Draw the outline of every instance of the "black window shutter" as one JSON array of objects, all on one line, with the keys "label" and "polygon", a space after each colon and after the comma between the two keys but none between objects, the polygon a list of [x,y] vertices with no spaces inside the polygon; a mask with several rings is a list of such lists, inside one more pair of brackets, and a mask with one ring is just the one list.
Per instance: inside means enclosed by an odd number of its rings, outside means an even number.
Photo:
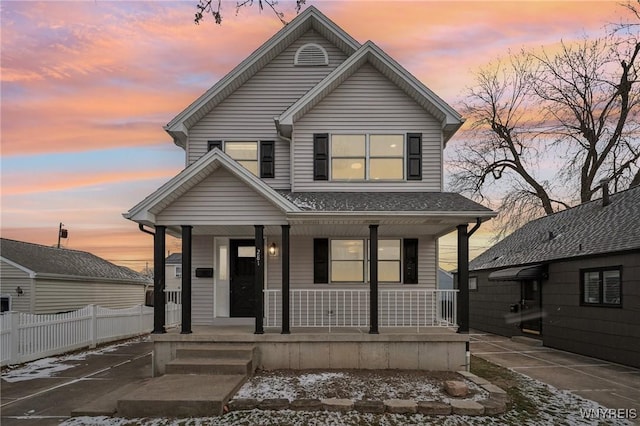
[{"label": "black window shutter", "polygon": [[260,141],[260,178],[275,178],[274,147],[274,141]]},{"label": "black window shutter", "polygon": [[422,133],[407,133],[407,180],[422,180],[421,170],[422,171]]},{"label": "black window shutter", "polygon": [[403,239],[404,247],[403,245],[404,256],[403,269],[404,281],[403,279],[404,284],[418,284],[418,239]]},{"label": "black window shutter", "polygon": [[209,141],[208,142],[208,149],[206,150],[210,151],[215,148],[217,148],[221,150],[222,152],[222,141],[220,140],[211,140]]},{"label": "black window shutter", "polygon": [[314,134],[313,149],[314,147],[314,180],[328,180],[328,171],[329,151],[328,134],[324,133],[325,134]]},{"label": "black window shutter", "polygon": [[314,239],[314,283],[328,283],[329,279],[329,239]]}]

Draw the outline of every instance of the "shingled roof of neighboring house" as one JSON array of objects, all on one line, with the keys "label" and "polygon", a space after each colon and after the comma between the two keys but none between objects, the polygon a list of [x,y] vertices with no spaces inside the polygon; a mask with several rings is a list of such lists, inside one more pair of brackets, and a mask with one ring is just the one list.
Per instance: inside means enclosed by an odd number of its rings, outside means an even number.
[{"label": "shingled roof of neighboring house", "polygon": [[168,264],[181,264],[182,260],[182,254],[180,253],[172,253],[165,259],[165,263]]},{"label": "shingled roof of neighboring house", "polygon": [[339,212],[447,212],[455,211],[470,212],[491,212],[491,210],[456,193],[424,192],[293,192],[279,191],[285,198],[304,211]]},{"label": "shingled roof of neighboring house", "polygon": [[587,202],[577,206],[533,221],[525,225],[474,259],[470,264],[470,271],[531,264],[574,257],[593,255],[631,250],[640,250],[640,186],[610,195],[610,203],[604,207],[601,199]]},{"label": "shingled roof of neighboring house", "polygon": [[37,276],[62,276],[78,278],[101,279],[114,281],[149,283],[149,279],[128,268],[116,265],[90,253],[82,251],[51,247],[32,243],[24,242],[2,238],[0,242],[0,257],[9,261],[33,273]]}]

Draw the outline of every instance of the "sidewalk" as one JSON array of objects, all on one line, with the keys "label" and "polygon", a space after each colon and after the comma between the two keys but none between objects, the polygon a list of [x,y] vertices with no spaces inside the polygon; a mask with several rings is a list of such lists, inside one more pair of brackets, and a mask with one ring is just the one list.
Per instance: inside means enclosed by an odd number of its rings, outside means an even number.
[{"label": "sidewalk", "polygon": [[[69,417],[72,411],[91,402],[100,396],[113,391],[125,385],[151,377],[151,357],[152,343],[145,338],[141,338],[128,341],[113,348],[110,344],[106,349],[84,351],[76,355],[53,357],[53,363],[41,360],[28,364],[29,370],[19,369],[3,371],[0,387],[1,402],[0,409],[1,413],[0,424],[4,426],[18,426],[35,425],[40,426],[57,425]],[[36,377],[28,380],[21,380],[17,376],[18,370],[22,370],[22,376]]]},{"label": "sidewalk", "polygon": [[[568,391],[612,409],[635,409],[640,417],[640,369],[624,366],[601,360],[550,348],[514,341],[507,337],[479,332],[471,332],[471,354],[493,363],[510,369],[559,389]],[[633,420],[638,422],[639,418]]]}]

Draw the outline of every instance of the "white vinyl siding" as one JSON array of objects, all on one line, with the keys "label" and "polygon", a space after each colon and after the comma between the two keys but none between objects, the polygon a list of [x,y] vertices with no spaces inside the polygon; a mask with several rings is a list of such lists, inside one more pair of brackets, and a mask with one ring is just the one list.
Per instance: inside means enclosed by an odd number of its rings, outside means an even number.
[{"label": "white vinyl siding", "polygon": [[[31,303],[33,295],[32,288],[32,281],[28,273],[1,260],[0,265],[0,295],[11,295],[11,310],[28,313],[31,313]],[[15,289],[19,286],[22,290],[23,294],[19,296]]]},{"label": "white vinyl siding", "polygon": [[[295,162],[294,171],[293,190],[298,192],[309,191],[351,191],[355,190],[378,191],[441,191],[442,161],[441,145],[442,135],[440,123],[400,89],[369,64],[365,64],[310,111],[294,124],[293,145]],[[373,134],[404,134],[409,133],[422,133],[422,181],[412,181],[378,182],[374,181],[358,182],[313,181],[313,133],[346,134],[362,133]]]},{"label": "white vinyl siding", "polygon": [[[279,189],[290,189],[290,160],[289,143],[278,138],[273,118],[279,115],[320,81],[346,59],[346,55],[314,30],[310,30],[292,44],[189,130],[187,164],[191,164],[207,152],[207,140],[275,140],[275,178],[265,180],[269,185]],[[315,67],[300,67],[294,65],[294,57],[297,50],[306,43],[315,43],[321,46],[327,51],[329,58],[329,66]]]},{"label": "white vinyl siding", "polygon": [[76,310],[92,304],[114,309],[130,308],[145,303],[145,286],[141,284],[113,283],[99,281],[35,279],[35,308],[33,314],[49,314]]},{"label": "white vinyl siding", "polygon": [[280,224],[286,223],[282,211],[233,175],[225,169],[221,168],[214,172],[158,214],[156,218],[158,224],[167,225],[252,225],[260,223],[265,225]]},{"label": "white vinyl siding", "polygon": [[192,281],[192,317],[193,325],[208,325],[212,324],[214,315],[213,311],[214,303],[214,278],[205,278],[195,277],[195,268],[213,268],[214,263],[214,237],[210,235],[193,235],[192,240],[192,269],[191,273]]}]

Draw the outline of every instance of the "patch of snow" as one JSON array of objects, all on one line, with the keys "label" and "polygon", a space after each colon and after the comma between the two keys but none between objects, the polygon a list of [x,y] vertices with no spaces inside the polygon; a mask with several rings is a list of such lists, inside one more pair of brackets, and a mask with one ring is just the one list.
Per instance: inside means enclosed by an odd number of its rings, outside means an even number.
[{"label": "patch of snow", "polygon": [[84,351],[72,354],[44,358],[30,362],[24,364],[16,367],[8,366],[6,371],[2,373],[1,378],[8,382],[17,382],[36,379],[55,377],[56,374],[79,365],[78,361],[85,360],[88,356],[99,355],[112,352],[122,347],[141,341],[139,338],[103,347],[99,349]]}]

